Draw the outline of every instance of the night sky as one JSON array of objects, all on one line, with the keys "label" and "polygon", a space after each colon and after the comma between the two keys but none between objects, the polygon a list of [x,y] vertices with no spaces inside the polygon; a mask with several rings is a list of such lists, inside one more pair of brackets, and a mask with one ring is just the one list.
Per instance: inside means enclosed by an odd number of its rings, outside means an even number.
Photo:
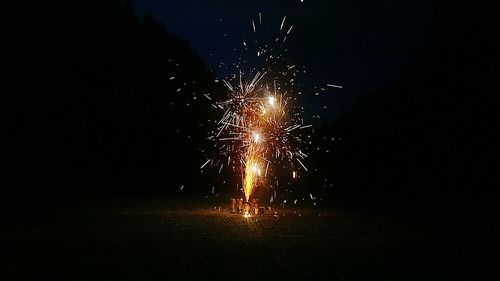
[{"label": "night sky", "polygon": [[317,114],[332,119],[344,110],[350,110],[357,97],[370,92],[396,79],[411,62],[416,53],[424,49],[429,42],[433,24],[434,6],[431,0],[415,1],[401,1],[391,0],[380,2],[364,0],[349,1],[345,0],[265,1],[201,1],[193,0],[171,1],[143,0],[133,2],[137,14],[140,18],[149,12],[171,32],[188,41],[192,48],[201,55],[208,65],[216,70],[219,76],[229,75],[227,71],[217,67],[221,61],[228,65],[235,61],[237,56],[233,49],[242,47],[242,42],[252,39],[251,19],[257,20],[261,11],[263,24],[258,28],[257,35],[260,41],[271,40],[278,30],[283,17],[287,16],[287,23],[294,26],[292,35],[288,41],[288,55],[292,63],[307,66],[308,73],[299,78],[305,91],[313,92],[315,87],[323,86],[327,83],[342,85],[344,89],[331,91],[316,97],[311,94],[306,102],[313,109],[308,113]]}]

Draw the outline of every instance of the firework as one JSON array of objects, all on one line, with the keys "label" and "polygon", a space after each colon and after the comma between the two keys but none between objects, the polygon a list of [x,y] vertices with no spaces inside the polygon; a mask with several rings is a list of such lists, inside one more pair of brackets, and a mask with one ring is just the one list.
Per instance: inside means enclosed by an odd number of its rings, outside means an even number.
[{"label": "firework", "polygon": [[[214,166],[219,167],[219,174],[225,165],[234,172],[241,174],[241,190],[247,202],[259,187],[272,183],[278,184],[278,174],[280,169],[286,169],[290,179],[297,178],[297,170],[308,170],[302,161],[309,156],[305,151],[305,142],[301,131],[312,126],[304,125],[302,117],[303,108],[295,103],[301,93],[295,84],[296,77],[302,70],[294,64],[288,64],[285,58],[286,49],[284,45],[287,36],[291,33],[293,26],[286,26],[287,18],[283,17],[279,27],[279,33],[272,48],[267,44],[259,45],[257,41],[252,45],[243,42],[247,54],[251,54],[262,61],[261,67],[257,69],[253,68],[246,74],[243,65],[237,65],[238,72],[223,79],[216,79],[224,85],[227,92],[226,98],[218,101],[213,100],[212,107],[222,110],[222,117],[218,120],[216,128],[207,138],[215,143],[217,155],[205,162],[202,168],[215,160]],[[260,12],[258,21],[251,20],[251,29],[255,34],[258,29],[257,24],[262,24],[262,16]],[[248,58],[240,58],[239,61],[248,61]]]}]

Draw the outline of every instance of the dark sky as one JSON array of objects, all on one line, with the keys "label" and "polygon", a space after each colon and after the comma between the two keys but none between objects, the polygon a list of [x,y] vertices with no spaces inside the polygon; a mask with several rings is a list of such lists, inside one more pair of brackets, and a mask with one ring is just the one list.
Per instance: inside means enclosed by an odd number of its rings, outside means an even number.
[{"label": "dark sky", "polygon": [[[141,17],[149,11],[166,26],[167,30],[188,41],[209,65],[216,68],[220,61],[229,64],[237,58],[233,48],[238,48],[252,36],[251,19],[257,20],[261,11],[263,24],[259,29],[263,37],[278,31],[283,17],[287,15],[287,23],[294,26],[291,36],[287,42],[292,63],[305,65],[309,72],[299,79],[302,83],[305,90],[328,83],[343,85],[343,90],[332,90],[318,96],[310,95],[306,101],[312,109],[310,113],[333,118],[344,109],[349,110],[356,98],[373,90],[397,78],[410,61],[415,52],[425,47],[428,43],[433,20],[434,5],[432,0],[389,0],[383,1],[355,0],[275,0],[233,1],[229,0],[215,1],[187,0],[134,0],[134,6],[137,14]],[[224,71],[217,70],[219,74],[225,75]]]}]

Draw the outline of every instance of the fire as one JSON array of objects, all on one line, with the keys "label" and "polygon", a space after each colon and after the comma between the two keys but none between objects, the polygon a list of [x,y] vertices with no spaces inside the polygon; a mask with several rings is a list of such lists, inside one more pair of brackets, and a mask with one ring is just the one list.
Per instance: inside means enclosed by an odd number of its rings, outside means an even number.
[{"label": "fire", "polygon": [[254,190],[258,182],[261,173],[260,170],[259,165],[253,144],[249,149],[245,166],[244,181],[243,185],[244,193],[246,201],[249,201],[250,197]]},{"label": "fire", "polygon": [[276,100],[274,96],[269,96],[268,99],[268,104],[272,107],[274,107],[275,106]]},{"label": "fire", "polygon": [[261,141],[261,137],[259,133],[254,133],[253,135],[253,139],[255,143],[259,143]]},{"label": "fire", "polygon": [[243,177],[243,188],[245,197],[247,201],[249,200],[251,195],[258,184],[259,180],[262,175],[261,162],[259,159],[266,159],[266,145],[269,145],[263,139],[262,134],[270,135],[270,132],[276,124],[276,121],[280,121],[282,120],[277,118],[276,112],[280,112],[282,109],[278,104],[275,96],[263,97],[259,103],[254,106],[262,108],[261,112],[252,110],[246,112],[255,112],[258,114],[252,114],[247,116],[248,119],[253,120],[252,123],[257,129],[253,130],[246,153],[245,170]]},{"label": "fire", "polygon": [[[274,44],[266,44],[262,45],[256,41],[255,49],[247,53],[256,55],[255,60],[261,63],[261,68],[250,68],[240,63],[251,59],[247,58],[234,65],[239,71],[224,78],[217,79],[227,90],[227,96],[213,102],[211,106],[224,112],[218,121],[213,122],[217,124],[215,130],[210,130],[207,139],[214,141],[217,156],[206,161],[201,167],[208,165],[217,167],[220,174],[224,167],[241,175],[241,185],[237,182],[237,189],[243,191],[244,199],[248,202],[257,189],[265,185],[272,189],[277,189],[280,170],[286,168],[285,174],[292,174],[292,178],[298,177],[298,170],[307,170],[303,162],[308,156],[303,148],[311,144],[310,134],[302,133],[304,129],[313,127],[305,124],[302,115],[305,109],[294,101],[299,99],[302,92],[297,88],[296,79],[304,70],[286,60],[284,43],[289,36],[293,26],[286,26],[284,17]],[[257,25],[252,20],[252,26],[255,34]],[[244,44],[246,49],[251,49],[250,45]],[[259,24],[261,24],[261,16],[259,12]],[[207,95],[208,100],[213,100]]]},{"label": "fire", "polygon": [[[236,98],[220,103],[229,109],[219,122],[222,126],[219,130],[219,134],[227,130],[227,135],[218,140],[237,142],[231,146],[223,145],[233,150],[230,152],[237,152],[236,156],[228,155],[228,164],[231,163],[230,159],[238,159],[242,165],[242,189],[247,202],[255,190],[267,177],[269,165],[287,160],[293,170],[292,177],[296,178],[294,160],[306,169],[298,158],[304,158],[308,156],[293,144],[302,142],[299,135],[294,135],[295,130],[302,129],[301,119],[296,118],[297,114],[292,110],[296,109],[291,106],[291,98],[280,94],[275,90],[274,94],[262,90],[257,93],[252,93],[257,85],[249,84],[240,85]],[[252,81],[259,81],[264,76],[258,73]],[[228,82],[226,86],[230,90],[237,91]],[[240,93],[241,89],[248,89],[242,93]]]}]

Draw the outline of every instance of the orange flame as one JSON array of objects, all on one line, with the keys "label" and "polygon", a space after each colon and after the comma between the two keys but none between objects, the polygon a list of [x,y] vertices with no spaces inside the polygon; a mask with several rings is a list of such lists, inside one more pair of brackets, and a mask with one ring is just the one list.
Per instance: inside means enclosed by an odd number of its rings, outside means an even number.
[{"label": "orange flame", "polygon": [[259,177],[261,173],[261,169],[259,163],[256,151],[254,145],[250,145],[246,159],[245,165],[244,186],[244,193],[247,202],[249,200],[250,196],[253,192],[258,182]]},{"label": "orange flame", "polygon": [[259,106],[260,110],[250,111],[247,117],[249,121],[251,133],[249,133],[247,141],[248,145],[245,156],[245,166],[243,178],[243,189],[246,200],[248,201],[261,179],[262,171],[262,160],[267,152],[266,148],[266,144],[269,140],[266,136],[266,132],[269,131],[270,127],[280,123],[282,123],[285,113],[282,104],[281,96],[270,95],[260,101]]}]

